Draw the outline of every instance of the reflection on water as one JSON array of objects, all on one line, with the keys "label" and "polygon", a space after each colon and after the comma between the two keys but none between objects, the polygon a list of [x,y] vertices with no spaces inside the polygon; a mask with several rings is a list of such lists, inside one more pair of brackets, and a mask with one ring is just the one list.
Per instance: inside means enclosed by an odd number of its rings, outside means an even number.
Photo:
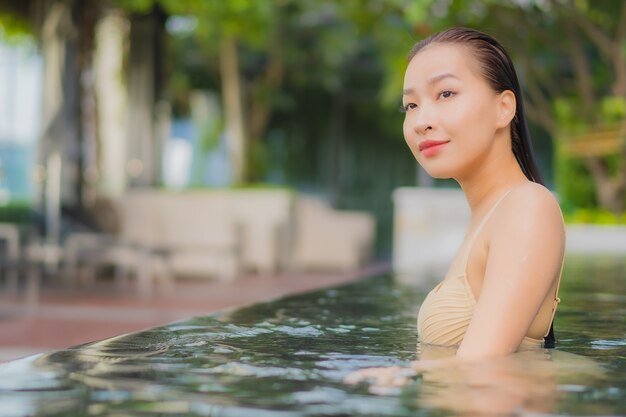
[{"label": "reflection on water", "polygon": [[404,365],[418,356],[443,355],[451,353],[416,346],[416,311],[428,289],[399,284],[390,276],[375,277],[360,283],[282,299],[216,315],[199,317],[146,331],[0,365],[0,417],[30,415],[57,416],[145,416],[184,415],[215,416],[325,416],[362,415],[380,416],[447,415],[620,415],[626,413],[626,270],[625,259],[567,259],[561,291],[562,301],[555,325],[559,342],[556,350],[526,351],[483,364],[430,370],[413,378],[408,385],[376,395],[366,383],[355,386],[343,384],[342,379],[352,371],[366,367]]},{"label": "reflection on water", "polygon": [[520,411],[544,414],[554,414],[560,412],[559,402],[564,401],[566,392],[577,393],[581,387],[594,386],[603,380],[605,372],[603,366],[590,358],[558,350],[537,349],[525,351],[479,364],[468,364],[458,365],[453,368],[434,369],[421,375],[422,386],[415,393],[416,403],[422,406],[452,410],[462,415],[510,415]]}]

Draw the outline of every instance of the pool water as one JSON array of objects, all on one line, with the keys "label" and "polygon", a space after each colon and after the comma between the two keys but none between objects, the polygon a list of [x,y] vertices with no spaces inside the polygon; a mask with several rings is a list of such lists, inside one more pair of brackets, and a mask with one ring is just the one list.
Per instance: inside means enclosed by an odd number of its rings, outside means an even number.
[{"label": "pool water", "polygon": [[0,365],[0,416],[261,416],[357,416],[524,415],[626,415],[626,260],[619,258],[567,258],[561,288],[561,302],[555,323],[557,349],[523,352],[478,365],[430,370],[414,377],[405,386],[376,389],[366,382],[355,385],[344,385],[343,378],[352,371],[367,367],[406,365],[417,356],[416,312],[430,285],[408,285],[389,275],[372,277],[354,284],[293,296],[244,308],[196,318],[43,355],[37,355]]}]

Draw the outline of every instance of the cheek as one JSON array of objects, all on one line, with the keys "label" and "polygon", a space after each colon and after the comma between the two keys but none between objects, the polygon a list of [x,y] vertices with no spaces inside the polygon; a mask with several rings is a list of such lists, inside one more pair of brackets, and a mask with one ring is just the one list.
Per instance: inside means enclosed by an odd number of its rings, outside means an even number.
[{"label": "cheek", "polygon": [[489,142],[494,137],[496,121],[494,117],[493,107],[484,102],[466,100],[457,107],[455,111],[449,112],[448,119],[448,127],[454,131],[449,133],[462,141],[463,145],[468,144],[476,144],[484,142]]},{"label": "cheek", "polygon": [[403,133],[405,141],[414,155],[417,159],[418,153],[415,152],[418,150],[417,139],[412,128],[411,129],[411,124],[410,117],[406,116],[404,120],[403,125]]}]

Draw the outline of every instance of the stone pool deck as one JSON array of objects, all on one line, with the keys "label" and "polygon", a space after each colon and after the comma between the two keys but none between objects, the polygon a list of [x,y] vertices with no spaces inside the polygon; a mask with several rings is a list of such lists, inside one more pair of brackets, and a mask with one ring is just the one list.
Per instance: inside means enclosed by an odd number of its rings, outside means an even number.
[{"label": "stone pool deck", "polygon": [[50,350],[64,348],[164,324],[198,315],[204,315],[223,309],[241,306],[282,296],[350,282],[375,274],[390,271],[390,263],[379,262],[355,271],[332,273],[294,273],[270,276],[247,275],[231,282],[224,282],[213,280],[178,280],[172,293],[158,294],[148,300],[140,299],[135,292],[122,293],[110,281],[102,280],[88,287],[71,289],[55,286],[50,283],[42,287],[39,304],[35,310],[26,309],[23,298],[16,298],[0,293],[0,362]]}]

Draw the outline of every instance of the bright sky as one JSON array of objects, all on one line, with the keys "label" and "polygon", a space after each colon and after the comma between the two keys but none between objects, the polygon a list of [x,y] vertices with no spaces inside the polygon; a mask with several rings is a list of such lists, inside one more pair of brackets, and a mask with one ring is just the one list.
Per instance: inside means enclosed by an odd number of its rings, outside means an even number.
[{"label": "bright sky", "polygon": [[41,116],[42,71],[43,71],[42,59],[35,51],[34,46],[24,43],[17,45],[7,45],[0,42],[0,142],[34,143],[39,133]]}]

